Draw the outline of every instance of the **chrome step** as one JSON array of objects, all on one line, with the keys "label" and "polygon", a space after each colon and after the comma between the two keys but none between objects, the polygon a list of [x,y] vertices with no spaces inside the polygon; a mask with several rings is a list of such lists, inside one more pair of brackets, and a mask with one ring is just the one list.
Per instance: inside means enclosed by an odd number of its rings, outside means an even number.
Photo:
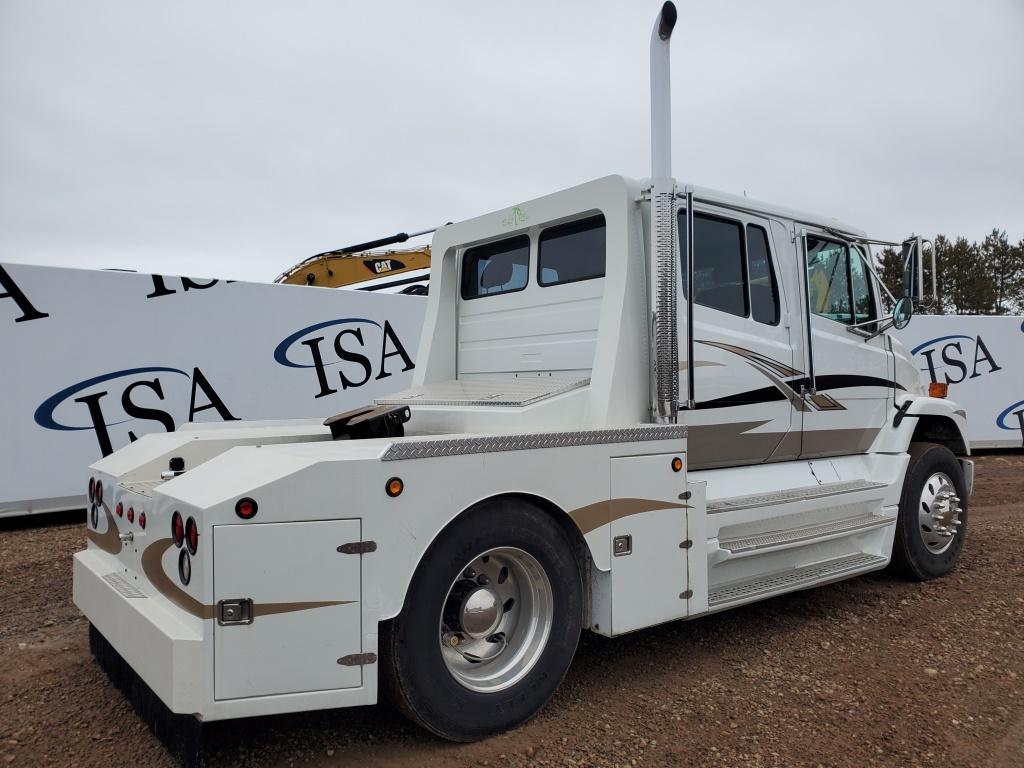
[{"label": "chrome step", "polygon": [[706,506],[708,514],[771,506],[800,501],[810,500],[867,490],[878,490],[887,488],[886,484],[859,479],[859,480],[835,482],[784,490],[763,494],[754,494],[716,499],[709,499]]},{"label": "chrome step", "polygon": [[838,580],[859,573],[879,569],[887,563],[886,558],[869,554],[859,553],[826,562],[803,567],[780,573],[714,587],[709,591],[709,607],[717,607],[734,603],[745,602],[770,593],[792,591]]},{"label": "chrome step", "polygon": [[734,554],[774,548],[836,535],[870,530],[895,523],[895,518],[871,514],[859,516],[799,527],[744,536],[724,538],[719,541],[719,547]]}]

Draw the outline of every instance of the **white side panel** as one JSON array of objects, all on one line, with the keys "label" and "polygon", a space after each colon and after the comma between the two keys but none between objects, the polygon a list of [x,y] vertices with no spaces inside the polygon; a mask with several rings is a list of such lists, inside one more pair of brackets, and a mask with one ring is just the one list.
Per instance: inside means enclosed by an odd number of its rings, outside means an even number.
[{"label": "white side panel", "polygon": [[[563,285],[544,287],[537,285],[532,277],[529,285],[522,291],[459,302],[458,351],[458,375],[538,371],[588,371],[593,367],[602,292],[605,280],[601,278]],[[536,245],[531,252],[531,265],[536,263]]]},{"label": "white side panel", "polygon": [[359,520],[214,526],[214,600],[253,599],[255,619],[251,624],[215,626],[215,698],[224,699],[357,687],[362,684],[362,667],[338,664],[338,658],[361,652],[360,603],[360,555],[338,553],[337,546],[361,540]]},{"label": "white side panel", "polygon": [[949,398],[967,411],[968,438],[974,447],[1022,447],[1024,441],[1024,316],[966,316],[916,315],[906,329],[892,332],[906,349],[901,352],[911,358],[925,387],[932,380],[949,384]]},{"label": "white side panel", "polygon": [[[680,496],[686,491],[685,471],[674,472],[671,467],[672,458],[681,454],[664,454],[611,459],[610,488],[611,497],[612,579],[612,632],[618,634],[687,616],[687,565],[688,549],[681,545],[687,540],[687,510]],[[628,504],[635,499],[648,499],[665,502],[665,508],[628,515]],[[615,556],[614,547],[615,537],[630,536],[631,554]]]}]

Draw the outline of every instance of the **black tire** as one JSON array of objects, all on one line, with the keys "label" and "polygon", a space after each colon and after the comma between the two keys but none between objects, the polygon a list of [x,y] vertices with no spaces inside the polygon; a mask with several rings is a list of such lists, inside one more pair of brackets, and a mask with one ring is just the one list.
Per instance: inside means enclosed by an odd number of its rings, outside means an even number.
[{"label": "black tire", "polygon": [[[955,566],[961,554],[967,530],[968,504],[968,495],[961,465],[953,453],[946,446],[930,443],[911,443],[910,458],[901,497],[893,551],[892,570],[901,576],[920,581],[929,580],[945,575]],[[922,537],[918,509],[924,484],[935,472],[943,472],[952,480],[960,500],[961,511],[959,517],[961,525],[949,547],[941,553],[930,552]]]},{"label": "black tire", "polygon": [[[583,611],[583,592],[580,568],[567,535],[547,513],[527,501],[515,499],[485,501],[453,521],[427,550],[412,578],[400,616],[382,625],[380,642],[381,688],[389,700],[410,719],[442,738],[465,743],[515,728],[536,714],[547,702],[561,682],[573,658],[580,635]],[[517,547],[533,556],[546,573],[553,591],[553,621],[547,643],[533,667],[521,680],[506,689],[491,693],[476,692],[462,685],[447,668],[440,649],[439,619],[450,585],[468,563],[482,553],[497,547]]]}]

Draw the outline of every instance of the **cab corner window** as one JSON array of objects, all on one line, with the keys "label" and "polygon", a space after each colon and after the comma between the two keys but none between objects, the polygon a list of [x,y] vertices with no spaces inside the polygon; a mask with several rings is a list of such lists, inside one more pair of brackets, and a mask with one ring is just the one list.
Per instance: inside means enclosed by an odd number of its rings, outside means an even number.
[{"label": "cab corner window", "polygon": [[538,263],[538,281],[541,286],[550,286],[604,277],[606,262],[606,229],[604,215],[598,215],[586,219],[545,229],[540,236]]},{"label": "cab corner window", "polygon": [[778,288],[774,272],[772,268],[767,234],[764,228],[756,225],[747,225],[748,266],[751,312],[754,320],[765,324],[776,325],[779,321],[779,307]]},{"label": "cab corner window", "polygon": [[523,290],[528,283],[530,242],[528,235],[522,235],[493,243],[468,249],[463,256],[461,282],[461,295],[463,299],[472,299]]},{"label": "cab corner window", "polygon": [[862,251],[856,247],[851,250],[850,266],[854,319],[854,323],[867,323],[877,319],[871,284],[870,274],[864,262],[865,257]]}]

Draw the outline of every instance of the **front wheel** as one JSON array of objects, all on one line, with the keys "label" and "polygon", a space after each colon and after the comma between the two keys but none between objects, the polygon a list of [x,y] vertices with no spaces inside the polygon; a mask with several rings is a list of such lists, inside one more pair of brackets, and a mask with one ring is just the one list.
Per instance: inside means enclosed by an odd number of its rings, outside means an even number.
[{"label": "front wheel", "polygon": [[905,479],[900,505],[893,551],[893,568],[907,577],[919,580],[929,580],[946,574],[954,567],[960,556],[965,538],[968,512],[966,483],[960,463],[949,449],[940,445],[928,443],[912,443],[910,450],[910,460]]},{"label": "front wheel", "polygon": [[561,682],[574,655],[581,629],[583,600],[582,578],[573,548],[564,531],[546,512],[523,500],[493,500],[468,511],[448,527],[428,549],[414,575],[400,616],[381,627],[382,684],[390,699],[413,720],[439,736],[456,741],[471,741],[521,725],[542,708]]}]

